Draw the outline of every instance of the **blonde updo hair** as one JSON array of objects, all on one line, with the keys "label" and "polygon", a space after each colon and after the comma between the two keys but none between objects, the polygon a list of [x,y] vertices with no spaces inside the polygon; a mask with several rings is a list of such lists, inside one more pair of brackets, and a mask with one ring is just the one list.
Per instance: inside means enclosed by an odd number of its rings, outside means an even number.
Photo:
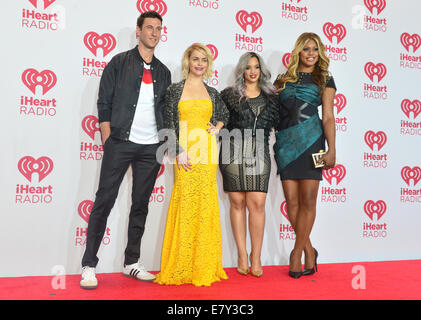
[{"label": "blonde updo hair", "polygon": [[185,50],[182,60],[182,70],[183,78],[186,79],[189,73],[189,60],[193,51],[197,50],[198,51],[206,56],[208,60],[208,65],[206,71],[203,76],[204,79],[207,80],[212,76],[213,72],[213,56],[209,48],[206,46],[200,43],[193,43],[192,45]]}]

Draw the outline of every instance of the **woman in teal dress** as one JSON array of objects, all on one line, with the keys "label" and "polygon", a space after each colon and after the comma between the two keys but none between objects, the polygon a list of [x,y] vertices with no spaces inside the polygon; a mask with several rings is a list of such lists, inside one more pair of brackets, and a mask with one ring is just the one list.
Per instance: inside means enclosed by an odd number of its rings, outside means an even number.
[{"label": "woman in teal dress", "polygon": [[[274,147],[275,158],[282,183],[287,206],[288,216],[296,235],[294,247],[290,255],[289,273],[291,277],[298,278],[303,275],[309,275],[317,271],[317,261],[318,251],[311,245],[310,234],[315,220],[317,197],[320,180],[322,180],[322,168],[315,168],[311,155],[325,149],[325,141],[328,147],[327,152],[320,158],[319,163],[324,165],[323,169],[329,169],[335,166],[336,155],[335,144],[335,121],[333,111],[334,99],[336,88],[333,78],[328,72],[329,60],[325,53],[324,47],[318,35],[311,33],[304,33],[297,40],[291,55],[291,61],[285,74],[278,77],[275,84],[279,91],[280,113],[280,121]],[[301,261],[303,251],[305,255],[304,272]],[[322,119],[319,118],[318,109],[322,105]]]}]

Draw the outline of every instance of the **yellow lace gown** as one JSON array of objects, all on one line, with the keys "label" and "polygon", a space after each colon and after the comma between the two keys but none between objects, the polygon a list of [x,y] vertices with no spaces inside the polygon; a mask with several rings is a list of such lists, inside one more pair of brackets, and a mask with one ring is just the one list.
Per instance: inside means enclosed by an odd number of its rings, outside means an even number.
[{"label": "yellow lace gown", "polygon": [[161,260],[161,271],[157,274],[155,282],[160,284],[175,285],[191,283],[197,286],[209,286],[214,282],[228,278],[222,266],[222,240],[216,178],[218,160],[216,138],[205,131],[212,114],[212,102],[206,99],[201,100],[185,100],[179,102],[180,144],[188,153],[192,167],[188,172],[174,164],[174,183],[168,213],[163,244]]}]

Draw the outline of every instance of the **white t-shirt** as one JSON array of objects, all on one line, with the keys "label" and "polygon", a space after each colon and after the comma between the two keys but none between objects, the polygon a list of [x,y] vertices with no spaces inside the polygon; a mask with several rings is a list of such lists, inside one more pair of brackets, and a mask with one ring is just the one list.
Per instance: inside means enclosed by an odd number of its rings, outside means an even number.
[{"label": "white t-shirt", "polygon": [[150,65],[144,63],[144,68],[140,90],[137,104],[129,137],[129,141],[140,144],[154,144],[159,142],[154,107],[154,94],[152,74],[150,69]]}]

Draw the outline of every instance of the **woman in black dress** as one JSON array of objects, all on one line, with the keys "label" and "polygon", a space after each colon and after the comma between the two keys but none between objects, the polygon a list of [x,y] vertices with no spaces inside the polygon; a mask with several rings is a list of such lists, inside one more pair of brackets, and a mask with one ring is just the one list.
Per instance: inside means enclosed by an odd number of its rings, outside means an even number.
[{"label": "woman in black dress", "polygon": [[[280,121],[279,130],[276,134],[276,142],[274,146],[275,158],[281,178],[290,222],[296,234],[296,242],[290,255],[289,276],[296,278],[305,275],[313,274],[317,268],[317,250],[313,248],[309,238],[315,220],[317,196],[320,180],[322,180],[322,169],[314,166],[311,154],[316,153],[325,149],[325,139],[327,140],[328,150],[319,160],[318,164],[324,164],[323,169],[329,169],[335,166],[336,153],[335,146],[335,121],[333,111],[334,98],[336,89],[334,81],[328,72],[329,60],[325,54],[324,47],[318,35],[311,33],[304,33],[297,40],[291,55],[291,60],[286,73],[278,78],[274,85],[279,89],[280,113]],[[304,272],[301,268],[301,259],[303,250],[305,254]],[[318,108],[322,104],[322,121],[319,117]]]},{"label": "woman in black dress", "polygon": [[222,90],[221,96],[230,112],[230,119],[227,126],[230,135],[222,136],[222,144],[220,156],[220,167],[223,177],[224,190],[229,193],[231,222],[238,251],[238,272],[245,275],[249,274],[248,256],[246,245],[247,230],[246,207],[249,212],[249,227],[251,243],[251,249],[250,258],[252,275],[259,277],[263,274],[260,258],[265,224],[265,204],[271,165],[268,144],[268,139],[270,131],[279,120],[277,101],[275,94],[275,89],[270,82],[270,74],[260,56],[252,52],[247,52],[241,56],[235,71],[235,85]]}]

